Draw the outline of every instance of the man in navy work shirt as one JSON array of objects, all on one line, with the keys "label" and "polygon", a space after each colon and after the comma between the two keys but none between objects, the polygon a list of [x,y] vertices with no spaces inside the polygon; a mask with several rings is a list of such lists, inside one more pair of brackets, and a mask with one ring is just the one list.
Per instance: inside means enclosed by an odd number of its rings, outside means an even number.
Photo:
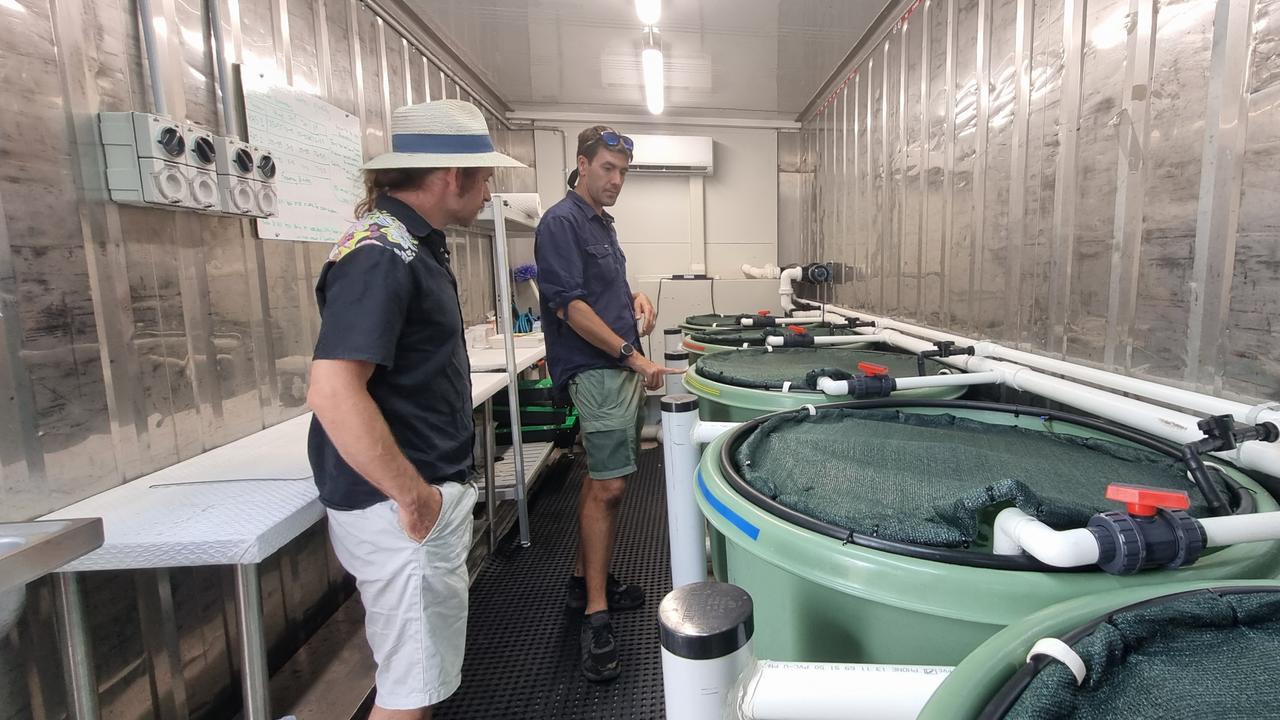
[{"label": "man in navy work shirt", "polygon": [[309,440],[309,456],[337,558],[356,579],[365,611],[366,634],[377,665],[374,720],[422,720],[430,717],[430,707],[450,696],[460,684],[468,605],[468,574],[465,562],[470,545],[476,488],[470,481],[473,435],[470,371],[455,280],[442,227],[472,224],[490,196],[487,184],[495,167],[523,165],[494,151],[483,116],[475,106],[455,99],[398,108],[391,119],[391,150],[364,165],[365,197],[356,208],[357,220],[338,241],[323,268],[316,289],[322,319],[312,366],[308,401],[315,414]]},{"label": "man in navy work shirt", "polygon": [[636,472],[646,387],[656,390],[663,387],[665,374],[682,372],[653,364],[638,351],[639,337],[651,333],[657,316],[651,302],[643,293],[632,293],[627,281],[625,256],[619,246],[611,215],[603,210],[617,202],[634,149],[631,139],[606,126],[594,126],[578,135],[576,170],[570,175],[570,193],[544,214],[537,228],[535,249],[548,366],[557,391],[568,392],[579,410],[590,478],[583,483],[579,506],[580,542],[577,566],[568,581],[567,606],[585,612],[581,635],[581,668],[590,681],[609,681],[619,676],[620,668],[609,612],[636,608],[644,604],[644,589],[618,580],[609,572],[616,535],[617,513],[629,476]]}]

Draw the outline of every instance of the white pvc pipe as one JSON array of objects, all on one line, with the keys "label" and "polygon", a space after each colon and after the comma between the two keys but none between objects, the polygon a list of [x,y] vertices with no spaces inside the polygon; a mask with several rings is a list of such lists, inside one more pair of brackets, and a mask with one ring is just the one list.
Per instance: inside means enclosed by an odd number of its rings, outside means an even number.
[{"label": "white pvc pipe", "polygon": [[661,654],[665,698],[669,699],[666,705],[666,719],[671,720],[721,720],[736,682],[754,661],[753,644],[749,639],[745,645],[727,656],[711,659],[695,659],[683,658],[662,647]]},{"label": "white pvc pipe", "polygon": [[701,445],[709,444],[722,434],[735,428],[741,423],[725,422],[720,422],[698,421],[694,426],[691,432],[694,443]]},{"label": "white pvc pipe", "polygon": [[993,530],[993,553],[1000,555],[1020,555],[1025,553],[1048,565],[1065,568],[1078,567],[1095,564],[1099,558],[1099,550],[1096,538],[1087,529],[1081,528],[1062,531],[1057,531],[1019,509],[1010,507],[1000,512],[996,518]]},{"label": "white pvc pipe", "polygon": [[[997,372],[979,372],[899,378],[895,378],[895,391],[948,386],[967,386],[987,384],[999,384],[1001,375]],[[828,377],[819,377],[817,383],[818,389],[825,394],[838,397],[850,394],[850,381],[842,380],[834,380]]]},{"label": "white pvc pipe", "polygon": [[1241,515],[1203,518],[1199,520],[1206,534],[1206,546],[1215,547],[1250,542],[1280,540],[1280,512],[1269,512]]},{"label": "white pvc pipe", "polygon": [[[786,325],[802,325],[817,324],[823,322],[822,318],[812,317],[789,317],[784,319]],[[757,318],[749,317],[744,317],[739,320],[740,327],[756,327]]]},{"label": "white pvc pipe", "polygon": [[791,313],[795,308],[793,282],[800,280],[803,272],[800,267],[793,267],[782,271],[779,276],[780,280],[779,294],[782,307],[785,313]]},{"label": "white pvc pipe", "polygon": [[852,717],[879,720],[914,720],[941,683],[947,678],[953,668],[936,666],[868,665],[825,663],[801,663],[758,661],[740,679],[727,717],[743,720],[847,720]]},{"label": "white pvc pipe", "polygon": [[[1118,395],[1060,378],[1043,374],[1021,365],[976,356],[956,356],[947,358],[935,358],[940,362],[971,372],[995,371],[1001,374],[1001,383],[1022,391],[1071,406],[1083,412],[1102,417],[1178,444],[1184,444],[1202,439],[1204,434],[1197,428],[1198,417]],[[1280,444],[1252,441],[1243,443],[1236,450],[1212,454],[1234,464],[1280,477]],[[935,349],[933,343],[885,327],[886,323],[876,320],[879,328],[875,336],[896,347],[915,353]]]},{"label": "white pvc pipe", "polygon": [[[669,352],[664,354],[664,365],[669,368],[683,370],[687,370],[689,366],[688,355],[685,351]],[[667,374],[665,378],[665,393],[669,395],[687,392],[683,380],[683,374]]]},{"label": "white pvc pipe", "polygon": [[[697,402],[692,402],[690,408],[682,411],[670,411],[664,408],[662,412],[663,444],[671,571],[673,587],[707,580],[706,543],[704,521],[696,502],[695,476],[701,455],[700,449],[693,438],[693,431],[698,422]],[[673,399],[693,401],[693,395],[668,395],[661,400],[664,404]]]},{"label": "white pvc pipe", "polygon": [[846,396],[850,394],[850,390],[848,381],[840,380],[834,380],[829,377],[824,376],[817,379],[817,389],[826,395],[836,397]]},{"label": "white pvc pipe", "polygon": [[1239,421],[1251,424],[1268,421],[1280,424],[1280,403],[1265,403],[1255,406],[1080,365],[1009,348],[987,341],[979,341],[935,330],[842,308],[804,300],[798,300],[810,306],[822,308],[845,317],[874,321],[879,328],[892,329],[934,341],[948,340],[960,345],[973,345],[978,356],[1002,359],[1121,392],[1211,415],[1231,414]]},{"label": "white pvc pipe", "polygon": [[[683,333],[677,328],[669,328],[664,331],[663,337],[664,339],[664,352],[668,353],[680,351],[684,337]],[[678,332],[669,332],[674,329]]]},{"label": "white pvc pipe", "polygon": [[967,386],[989,384],[999,384],[1001,375],[997,372],[989,371],[986,372],[942,374],[938,375],[914,376],[895,378],[895,390],[901,390],[953,386]]},{"label": "white pvc pipe", "polygon": [[[837,346],[884,342],[888,340],[887,336],[876,334],[863,335],[817,336],[813,338],[815,345],[830,346]],[[786,337],[775,335],[765,338],[766,345],[783,348]]]},{"label": "white pvc pipe", "polygon": [[772,264],[768,264],[762,267],[758,267],[747,264],[742,264],[741,269],[744,275],[749,278],[764,279],[775,279],[780,277],[781,271],[780,267]]},{"label": "white pvc pipe", "polygon": [[1003,359],[1128,394],[1138,395],[1148,399],[1213,415],[1231,415],[1241,422],[1252,424],[1268,421],[1280,424],[1280,403],[1272,402],[1254,406],[1243,403],[1176,388],[1158,383],[1082,366],[1007,348],[992,342],[979,342],[974,345],[976,355]]}]

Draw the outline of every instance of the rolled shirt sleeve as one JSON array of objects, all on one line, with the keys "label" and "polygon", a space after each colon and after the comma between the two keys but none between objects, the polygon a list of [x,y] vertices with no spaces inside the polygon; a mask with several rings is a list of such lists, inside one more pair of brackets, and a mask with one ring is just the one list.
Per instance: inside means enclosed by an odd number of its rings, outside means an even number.
[{"label": "rolled shirt sleeve", "polygon": [[566,310],[572,301],[586,298],[587,294],[584,284],[582,259],[577,243],[577,236],[571,222],[564,218],[556,217],[544,220],[537,228],[535,239],[535,259],[538,269],[537,283],[539,291],[551,309],[557,311]]}]

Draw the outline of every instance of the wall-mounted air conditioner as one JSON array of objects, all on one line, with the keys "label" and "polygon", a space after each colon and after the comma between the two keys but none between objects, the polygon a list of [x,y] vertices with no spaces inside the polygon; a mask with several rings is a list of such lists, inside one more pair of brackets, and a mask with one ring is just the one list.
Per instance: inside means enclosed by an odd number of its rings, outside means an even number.
[{"label": "wall-mounted air conditioner", "polygon": [[650,174],[713,175],[713,141],[711,137],[694,136],[632,135],[635,145],[630,168],[632,172]]}]

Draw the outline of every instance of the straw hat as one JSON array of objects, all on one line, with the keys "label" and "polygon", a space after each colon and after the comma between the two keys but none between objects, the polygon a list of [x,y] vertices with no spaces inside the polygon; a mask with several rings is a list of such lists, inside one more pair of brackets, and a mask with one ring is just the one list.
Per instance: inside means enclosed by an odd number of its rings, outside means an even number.
[{"label": "straw hat", "polygon": [[527,167],[522,163],[494,150],[487,125],[479,109],[470,103],[459,100],[446,99],[402,107],[394,111],[391,121],[391,152],[381,154],[365,164],[362,169],[478,167]]}]

